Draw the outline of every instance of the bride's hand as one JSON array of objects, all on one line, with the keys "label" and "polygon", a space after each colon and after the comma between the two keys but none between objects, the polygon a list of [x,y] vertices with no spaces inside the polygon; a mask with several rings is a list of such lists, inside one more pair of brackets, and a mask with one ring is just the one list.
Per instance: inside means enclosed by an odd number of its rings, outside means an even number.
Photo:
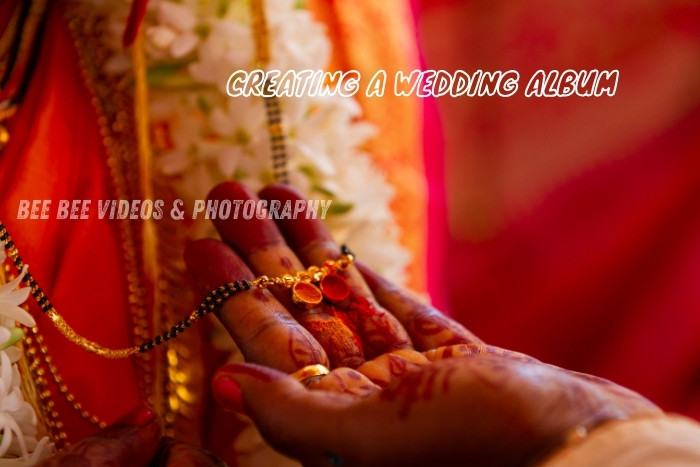
[{"label": "bride's hand", "polygon": [[[659,410],[637,394],[606,381],[553,367],[521,354],[487,346],[466,329],[360,264],[345,274],[351,288],[351,298],[338,305],[322,304],[309,310],[293,304],[289,290],[259,290],[235,295],[217,312],[249,363],[222,367],[214,379],[214,393],[224,406],[249,414],[273,447],[311,465],[421,465],[458,463],[525,464],[545,455],[575,427],[591,428],[605,421]],[[292,273],[340,256],[340,251],[321,222],[303,218],[294,220],[240,219],[214,222],[224,242],[204,239],[189,245],[185,259],[203,294],[226,282]],[[215,188],[209,199],[258,200],[241,185],[229,183]],[[305,366],[320,363],[333,369],[328,375],[301,383],[287,375]],[[288,187],[276,185],[261,191],[262,199],[294,202],[302,197]]]},{"label": "bride's hand", "polygon": [[[353,267],[344,274],[350,288],[350,298],[335,304],[324,302],[310,309],[293,304],[290,290],[274,286],[235,295],[226,301],[216,314],[229,331],[248,362],[257,363],[289,373],[309,365],[322,364],[334,370],[329,378],[323,378],[322,387],[327,388],[334,384],[335,389],[365,391],[376,384],[385,385],[390,378],[428,360],[420,352],[447,345],[477,343],[482,342],[468,331],[432,308],[402,293],[379,286],[378,279],[362,268],[369,277],[369,285],[358,268]],[[303,212],[298,218],[284,220],[231,218],[213,221],[223,241],[209,239],[192,242],[186,250],[185,259],[203,294],[226,282],[250,280],[259,275],[276,276],[294,273],[339,257],[341,253],[324,224],[319,219],[307,219]],[[258,201],[257,197],[240,184],[226,183],[215,188],[209,196],[210,200]],[[260,197],[268,202],[295,203],[303,199],[298,193],[284,185],[274,185],[262,191]]]}]

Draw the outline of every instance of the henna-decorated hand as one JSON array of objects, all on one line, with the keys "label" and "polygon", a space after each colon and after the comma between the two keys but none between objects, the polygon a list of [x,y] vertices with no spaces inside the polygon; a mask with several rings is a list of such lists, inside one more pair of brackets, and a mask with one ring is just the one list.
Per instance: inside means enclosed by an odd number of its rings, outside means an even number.
[{"label": "henna-decorated hand", "polygon": [[411,370],[396,378],[385,388],[364,396],[328,391],[309,390],[288,375],[265,367],[247,364],[229,365],[220,369],[214,383],[214,389],[221,404],[231,410],[244,411],[253,419],[264,437],[272,446],[310,466],[353,465],[371,466],[478,465],[530,465],[545,456],[565,440],[567,433],[579,426],[589,429],[604,421],[659,411],[652,404],[632,392],[606,381],[565,371],[524,356],[479,344],[466,344],[454,349],[462,358],[447,358]]},{"label": "henna-decorated hand", "polygon": [[[247,412],[273,447],[310,465],[416,465],[457,463],[522,464],[534,461],[557,445],[571,428],[588,427],[610,420],[659,410],[637,394],[605,381],[556,368],[519,354],[487,346],[460,325],[396,287],[360,264],[346,273],[352,296],[343,303],[303,309],[293,304],[288,290],[260,290],[232,296],[217,313],[250,364],[229,365],[220,369],[214,381],[214,391],[222,405]],[[230,281],[295,272],[339,256],[339,250],[321,221],[299,218],[295,220],[241,219],[214,222],[224,242],[203,239],[189,245],[185,259],[203,293]],[[317,362],[332,367],[332,373],[305,386],[285,374]],[[254,200],[258,199],[239,184],[227,183],[214,188],[209,199]],[[261,191],[261,199],[294,202],[302,197],[286,186],[276,185]]]},{"label": "henna-decorated hand", "polygon": [[84,439],[37,464],[41,467],[68,466],[85,466],[128,465],[132,467],[147,466],[169,466],[182,465],[208,467],[218,467],[225,464],[205,450],[176,441],[170,438],[163,438],[161,420],[147,407],[137,407],[117,422],[94,435]]},{"label": "henna-decorated hand", "polygon": [[[480,342],[474,335],[433,309],[407,297],[380,290],[374,294],[358,270],[353,268],[344,273],[351,290],[349,298],[338,304],[323,302],[318,306],[306,309],[294,304],[289,290],[275,287],[235,295],[226,301],[217,314],[232,336],[248,362],[258,363],[289,373],[310,364],[321,364],[334,368],[362,369],[371,360],[378,358],[367,368],[377,374],[377,362],[392,360],[393,366],[426,361],[424,356],[413,350],[426,350],[445,345]],[[190,243],[185,253],[185,260],[203,294],[225,283],[243,279],[250,280],[259,275],[276,276],[295,273],[312,265],[321,266],[327,259],[338,259],[341,250],[333,241],[324,224],[319,219],[307,219],[302,215],[295,219],[277,220],[239,217],[213,221],[223,240],[206,239]],[[209,196],[210,200],[259,200],[241,184],[225,183],[215,188]],[[262,191],[260,196],[269,202],[294,203],[303,199],[301,195],[284,185],[274,185]]]}]

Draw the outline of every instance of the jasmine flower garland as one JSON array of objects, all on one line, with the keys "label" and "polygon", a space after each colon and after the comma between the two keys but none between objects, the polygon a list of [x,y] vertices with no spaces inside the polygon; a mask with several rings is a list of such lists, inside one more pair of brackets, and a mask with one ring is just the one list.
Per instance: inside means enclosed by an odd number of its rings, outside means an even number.
[{"label": "jasmine flower garland", "polygon": [[[28,327],[34,327],[36,323],[30,314],[19,306],[27,300],[30,291],[28,287],[17,289],[26,270],[26,265],[16,279],[0,286],[0,458],[0,465],[29,466],[34,465],[49,454],[53,448],[47,436],[37,440],[37,417],[31,405],[25,401],[20,388],[21,378],[17,364],[23,353],[15,344],[23,338],[23,330],[16,326],[17,322]],[[5,249],[0,245],[0,268],[6,258]]]},{"label": "jasmine flower garland", "polygon": [[[157,149],[157,166],[168,177],[178,196],[191,206],[195,199],[204,199],[211,188],[221,181],[238,180],[255,190],[273,181],[268,132],[263,99],[259,97],[228,97],[225,84],[233,71],[257,69],[249,0],[150,0],[143,26],[148,71],[151,123],[165,132],[166,146]],[[371,260],[371,265],[401,282],[411,255],[399,244],[399,230],[389,206],[394,191],[361,148],[376,133],[373,126],[360,120],[362,111],[354,98],[335,96],[280,97],[287,146],[289,181],[309,199],[333,199],[327,222],[338,242],[351,244],[358,254]],[[327,67],[332,47],[320,24],[295,0],[266,0],[265,5],[271,55],[267,70],[320,70]],[[130,2],[122,0],[93,0],[95,13],[108,18],[110,35],[104,39],[113,54],[106,64],[107,71],[114,74],[126,74],[131,67],[131,55],[120,46]],[[207,220],[198,220],[190,233],[193,237],[213,232]]]}]

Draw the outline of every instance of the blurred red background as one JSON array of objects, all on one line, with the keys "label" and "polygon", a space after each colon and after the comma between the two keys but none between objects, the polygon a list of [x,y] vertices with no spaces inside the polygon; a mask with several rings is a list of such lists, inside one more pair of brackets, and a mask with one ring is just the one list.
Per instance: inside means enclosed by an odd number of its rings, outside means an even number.
[{"label": "blurred red background", "polygon": [[[426,68],[448,70],[519,70],[521,87],[513,98],[439,98],[425,103],[426,167],[430,183],[430,288],[435,300],[489,343],[525,352],[550,363],[603,376],[637,390],[666,409],[700,418],[700,1],[611,1],[561,2],[554,0],[519,1],[427,1],[414,3]],[[524,98],[524,87],[536,69],[620,70],[619,85],[615,97]]]}]

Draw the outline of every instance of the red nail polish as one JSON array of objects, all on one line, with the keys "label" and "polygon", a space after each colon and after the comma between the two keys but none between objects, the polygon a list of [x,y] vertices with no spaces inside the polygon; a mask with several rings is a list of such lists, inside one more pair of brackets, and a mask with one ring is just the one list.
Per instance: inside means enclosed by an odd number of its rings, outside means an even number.
[{"label": "red nail polish", "polygon": [[241,389],[237,382],[227,377],[222,377],[216,381],[214,388],[214,392],[217,399],[222,405],[231,410],[241,413],[245,413]]},{"label": "red nail polish", "polygon": [[139,427],[144,427],[150,423],[155,420],[156,415],[149,407],[140,406],[131,410],[118,421],[117,424],[125,424],[134,426]]}]

